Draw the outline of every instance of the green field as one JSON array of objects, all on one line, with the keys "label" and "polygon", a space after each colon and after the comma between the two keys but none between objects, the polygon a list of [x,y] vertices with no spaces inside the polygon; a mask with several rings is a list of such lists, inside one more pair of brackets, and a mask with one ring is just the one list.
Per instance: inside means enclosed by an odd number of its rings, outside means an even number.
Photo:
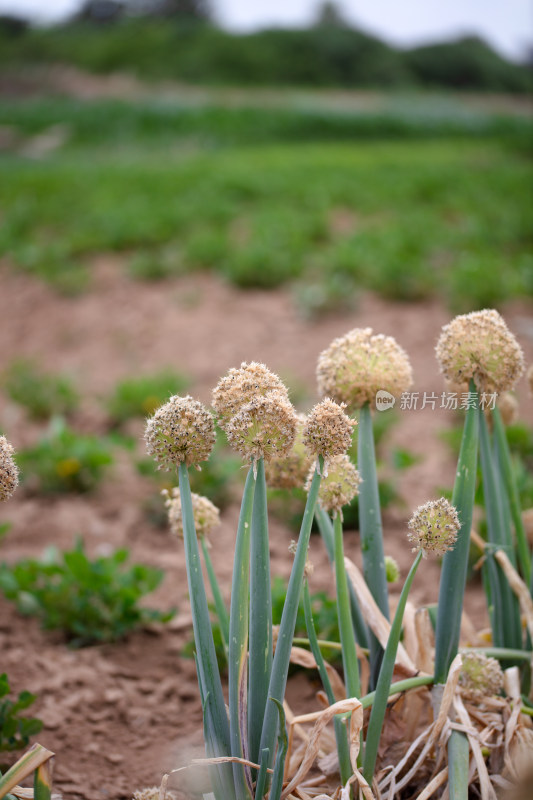
[{"label": "green field", "polygon": [[[83,291],[90,283],[91,257],[100,252],[122,252],[125,267],[137,279],[159,279],[197,270],[214,270],[239,287],[273,287],[289,282],[310,312],[367,288],[398,299],[418,299],[440,293],[454,311],[500,304],[508,298],[533,294],[531,207],[532,165],[527,143],[532,129],[528,119],[459,112],[451,103],[436,107],[435,102],[365,114],[247,108],[197,107],[155,102],[40,100],[3,104],[0,122],[16,132],[18,144],[0,156],[0,255],[7,256],[9,264],[52,282],[62,291]],[[65,144],[39,158],[31,157],[35,138],[59,123],[64,126]]]}]

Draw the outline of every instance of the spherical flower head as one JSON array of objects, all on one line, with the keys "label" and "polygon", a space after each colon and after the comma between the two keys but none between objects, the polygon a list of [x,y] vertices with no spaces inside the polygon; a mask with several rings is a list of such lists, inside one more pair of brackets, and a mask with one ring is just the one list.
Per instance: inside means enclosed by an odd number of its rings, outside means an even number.
[{"label": "spherical flower head", "polygon": [[232,417],[240,411],[243,406],[259,396],[264,396],[273,391],[280,393],[288,400],[288,392],[281,379],[267,368],[264,364],[256,362],[247,363],[243,362],[240,368],[231,368],[227,375],[221,379],[213,391],[212,404],[218,416],[219,425],[225,430]]},{"label": "spherical flower head", "polygon": [[459,678],[459,683],[462,693],[467,699],[478,702],[487,697],[491,697],[499,693],[503,686],[503,673],[499,663],[496,659],[488,657],[481,653],[470,652],[462,656],[462,668]]},{"label": "spherical flower head", "polygon": [[285,489],[300,488],[304,486],[313,459],[304,445],[303,432],[307,417],[303,414],[296,414],[296,434],[292,447],[286,455],[273,458],[265,464],[266,483],[273,488]]},{"label": "spherical flower head", "polygon": [[396,397],[411,387],[413,379],[409,358],[393,337],[382,335],[374,335],[371,328],[359,329],[357,328],[336,339],[319,356],[317,370],[318,387],[321,394],[330,396],[336,401],[346,403],[350,410],[362,407],[367,402],[374,406],[377,392],[383,390]]},{"label": "spherical flower head", "polygon": [[443,328],[436,346],[436,353],[441,371],[450,385],[459,390],[466,390],[470,379],[473,379],[478,391],[490,394],[511,390],[525,370],[523,353],[517,341],[498,312],[494,310],[483,310],[459,316]]},{"label": "spherical flower head", "polygon": [[283,392],[273,391],[264,396],[259,394],[243,406],[240,411],[231,418],[225,428],[229,444],[243,456],[247,462],[264,458],[266,463],[275,457],[285,456],[290,450],[295,440],[297,421],[295,410]]},{"label": "spherical flower head", "polygon": [[[196,533],[200,537],[208,536],[220,523],[220,513],[217,507],[207,498],[192,492],[191,496]],[[183,520],[181,500],[179,488],[175,487],[170,494],[164,489],[163,494],[166,498],[165,502],[171,533],[179,537],[183,537]]]},{"label": "spherical flower head", "polygon": [[151,787],[140,790],[135,791],[133,795],[133,800],[158,800],[160,795],[159,788],[155,787]]},{"label": "spherical flower head", "polygon": [[145,439],[148,453],[158,462],[159,468],[170,469],[183,462],[188,466],[197,465],[208,458],[215,442],[214,421],[210,412],[198,401],[189,396],[172,396],[168,402],[159,408],[146,424]]},{"label": "spherical flower head", "polygon": [[8,500],[14,493],[18,485],[18,469],[13,457],[14,453],[14,449],[4,436],[0,436],[0,502]]},{"label": "spherical flower head", "polygon": [[[322,478],[319,490],[318,501],[324,510],[335,514],[341,511],[342,507],[350,503],[358,493],[361,480],[359,473],[346,454],[342,454],[334,457],[328,461],[328,473]],[[314,467],[309,473],[305,489],[309,491],[314,473]]]},{"label": "spherical flower head", "polygon": [[386,577],[387,583],[394,583],[398,581],[400,577],[400,571],[399,566],[396,560],[391,556],[386,555],[385,558],[385,565]]},{"label": "spherical flower head", "polygon": [[315,406],[309,414],[303,432],[304,443],[311,455],[317,458],[321,455],[328,464],[335,456],[345,454],[351,445],[353,429],[356,423],[343,411],[347,406],[343,403],[339,404],[327,397]]},{"label": "spherical flower head", "polygon": [[419,507],[413,514],[408,524],[409,531],[408,538],[414,544],[413,551],[423,550],[424,557],[429,551],[440,556],[454,547],[460,525],[456,509],[444,497],[436,501],[430,501]]}]

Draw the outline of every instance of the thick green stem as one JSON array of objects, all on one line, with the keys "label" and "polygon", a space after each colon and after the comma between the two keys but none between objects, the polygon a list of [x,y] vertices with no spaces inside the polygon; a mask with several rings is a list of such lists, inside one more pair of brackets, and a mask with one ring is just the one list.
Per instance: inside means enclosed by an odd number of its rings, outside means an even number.
[{"label": "thick green stem", "polygon": [[[452,503],[456,508],[461,526],[454,549],[444,553],[440,583],[436,630],[435,673],[436,683],[445,683],[449,668],[458,651],[463,603],[466,580],[476,481],[479,432],[479,422],[476,409],[473,405],[467,410],[452,497]],[[474,382],[470,383],[470,391],[475,392]]]},{"label": "thick green stem", "polygon": [[359,697],[361,692],[360,688],[359,667],[357,658],[356,647],[349,600],[348,583],[344,562],[343,537],[342,523],[340,513],[337,513],[334,520],[334,547],[337,605],[340,636],[342,648],[342,655],[344,679],[348,697]]},{"label": "thick green stem", "polygon": [[[484,497],[487,519],[487,530],[489,544],[503,549],[513,564],[516,564],[514,549],[508,518],[505,513],[503,497],[504,488],[499,480],[490,444],[490,437],[484,412],[479,408],[480,440],[480,448]],[[522,642],[522,633],[518,600],[514,594],[501,568],[492,557],[489,549],[487,554],[488,576],[491,588],[491,601],[493,608],[493,641],[496,646],[520,649]]]},{"label": "thick green stem", "polygon": [[[315,659],[319,673],[329,704],[333,705],[336,701],[323,657],[321,652],[314,625],[308,582],[304,580],[303,601],[305,617],[311,651]],[[349,748],[348,734],[344,720],[336,716],[334,720],[334,726],[342,784],[346,784],[352,773]]]},{"label": "thick green stem", "polygon": [[204,535],[201,539],[201,548],[214,602],[220,629],[225,654],[227,662],[228,656],[229,626],[229,617],[227,609],[221,593],[212,562],[209,551],[209,546]]},{"label": "thick green stem", "polygon": [[251,554],[250,595],[250,624],[248,718],[249,758],[255,762],[259,762],[261,732],[267,701],[273,654],[272,635],[272,611],[269,544],[267,509],[267,497],[264,466],[264,462],[261,458],[257,464],[257,475],[253,506]]},{"label": "thick green stem", "polygon": [[453,730],[448,741],[448,784],[450,800],[467,800],[468,796],[469,770],[469,745],[467,736],[460,731]]},{"label": "thick green stem", "polygon": [[363,775],[369,784],[372,784],[379,743],[389,695],[406,603],[413,580],[423,555],[421,550],[417,555],[404,584],[392,624],[385,651],[379,675],[367,733],[363,771]]},{"label": "thick green stem", "polygon": [[[364,649],[369,649],[369,638],[367,625],[362,615],[354,588],[349,581],[350,605],[356,640],[360,647]],[[318,504],[315,511],[315,518],[330,561],[333,566],[335,562],[334,553],[334,544],[333,525],[329,516],[325,510]]]},{"label": "thick green stem", "polygon": [[[358,467],[362,480],[358,501],[360,530],[364,577],[375,601],[385,617],[389,620],[389,606],[384,553],[382,525],[371,410],[367,402],[360,410],[358,430]],[[372,684],[375,685],[383,651],[375,635],[369,631],[369,640]]]},{"label": "thick green stem", "polygon": [[512,464],[510,449],[499,409],[496,406],[492,412],[496,446],[498,451],[499,461],[505,484],[512,518],[515,531],[519,563],[522,574],[527,585],[529,585],[531,578],[531,557],[522,518],[519,496]]},{"label": "thick green stem", "polygon": [[[231,752],[233,757],[244,758],[247,747],[247,719],[246,696],[247,673],[250,572],[250,549],[253,505],[256,481],[254,475],[254,467],[250,466],[243,495],[235,545],[230,614],[228,676],[229,718],[230,722]],[[243,766],[239,764],[234,764],[235,800],[251,797]]]},{"label": "thick green stem", "polygon": [[[217,756],[227,756],[231,754],[229,725],[218,667],[205,588],[201,566],[200,553],[196,534],[188,471],[182,462],[179,466],[179,480],[183,522],[185,557],[194,633],[197,655],[198,671],[205,698],[206,711],[212,732],[212,742],[213,754]],[[218,766],[216,769],[227,796],[231,798],[234,787],[231,771],[227,766]]]},{"label": "thick green stem", "polygon": [[[388,693],[388,697],[400,693],[405,692],[418,687],[430,685],[434,684],[434,676],[420,675],[390,684]],[[361,702],[364,709],[371,707],[375,701],[377,690],[367,694],[361,698]]]},{"label": "thick green stem", "polygon": [[[316,469],[311,484],[301,525],[300,534],[286,595],[272,667],[268,696],[269,700],[266,707],[261,739],[260,750],[269,749],[271,764],[274,758],[279,720],[277,703],[282,703],[285,692],[293,638],[311,530],[314,512],[321,480],[320,471]],[[320,469],[323,469],[323,460],[320,458]]]}]

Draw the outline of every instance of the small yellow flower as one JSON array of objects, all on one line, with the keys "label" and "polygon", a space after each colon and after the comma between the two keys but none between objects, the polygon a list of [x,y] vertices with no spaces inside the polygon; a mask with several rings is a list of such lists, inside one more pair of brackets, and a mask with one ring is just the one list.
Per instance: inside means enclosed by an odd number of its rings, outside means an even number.
[{"label": "small yellow flower", "polygon": [[18,469],[13,458],[14,453],[14,449],[4,436],[0,436],[0,502],[8,500],[14,493],[18,485]]},{"label": "small yellow flower", "polygon": [[208,458],[215,442],[214,421],[210,412],[198,401],[189,396],[182,397],[172,396],[168,402],[159,408],[146,424],[145,439],[148,453],[158,462],[159,468],[170,469],[183,462],[188,466],[197,465]]}]

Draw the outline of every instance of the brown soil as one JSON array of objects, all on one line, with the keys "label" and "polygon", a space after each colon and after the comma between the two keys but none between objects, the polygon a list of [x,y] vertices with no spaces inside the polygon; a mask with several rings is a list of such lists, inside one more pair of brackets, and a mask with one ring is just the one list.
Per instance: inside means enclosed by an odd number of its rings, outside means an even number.
[{"label": "brown soil", "polygon": [[[126,545],[135,560],[164,568],[167,577],[151,602],[164,609],[176,603],[180,613],[170,625],[132,634],[126,642],[71,651],[55,635],[42,632],[35,620],[21,618],[8,601],[0,600],[0,636],[3,664],[16,691],[26,688],[39,694],[34,710],[46,725],[38,740],[57,754],[54,787],[67,800],[130,799],[134,790],[160,783],[162,774],[202,754],[201,712],[193,661],[181,657],[181,649],[191,635],[183,554],[179,543],[148,523],[140,502],[155,493],[151,482],[138,476],[125,456],[93,495],[46,498],[19,490],[14,499],[2,507],[2,519],[14,523],[2,547],[3,560],[39,555],[47,545],[70,548],[77,534],[82,534],[91,554]],[[0,266],[0,373],[15,356],[31,357],[48,370],[69,372],[85,394],[76,422],[83,430],[104,431],[106,422],[99,398],[112,390],[121,377],[170,365],[192,377],[194,394],[206,403],[218,377],[243,360],[261,360],[293,382],[307,386],[311,403],[314,397],[314,370],[318,354],[333,338],[356,326],[372,326],[375,330],[396,336],[411,356],[418,391],[443,391],[432,349],[440,328],[451,317],[439,301],[398,305],[367,295],[353,312],[311,322],[298,318],[288,292],[239,292],[212,276],[201,275],[147,285],[128,279],[118,258],[102,257],[95,261],[92,290],[77,298],[64,299],[36,280]],[[404,446],[423,459],[401,475],[398,487],[406,505],[385,512],[386,551],[397,558],[405,574],[412,557],[404,533],[410,508],[435,496],[438,487],[452,485],[455,465],[437,433],[451,421],[446,411],[400,411],[387,447]],[[238,498],[223,514],[221,530],[213,541],[213,556],[226,595],[230,586],[232,545],[238,512]],[[18,449],[39,437],[39,426],[28,424],[22,411],[0,396],[0,426]],[[290,534],[278,520],[271,521],[272,573],[287,576],[290,566],[287,550]],[[412,603],[436,602],[439,567],[427,560],[416,577]],[[506,310],[506,318],[523,345],[528,361],[533,360],[533,333],[527,308],[515,306]],[[311,557],[315,565],[313,588],[331,588],[331,573],[319,541],[312,541]],[[484,604],[478,584],[469,585],[465,607],[478,626],[486,625]],[[347,532],[347,553],[359,562],[357,533]],[[301,673],[291,691],[308,696],[313,691]],[[524,383],[519,387],[523,410],[528,408]],[[142,425],[135,428],[141,454]]]}]

